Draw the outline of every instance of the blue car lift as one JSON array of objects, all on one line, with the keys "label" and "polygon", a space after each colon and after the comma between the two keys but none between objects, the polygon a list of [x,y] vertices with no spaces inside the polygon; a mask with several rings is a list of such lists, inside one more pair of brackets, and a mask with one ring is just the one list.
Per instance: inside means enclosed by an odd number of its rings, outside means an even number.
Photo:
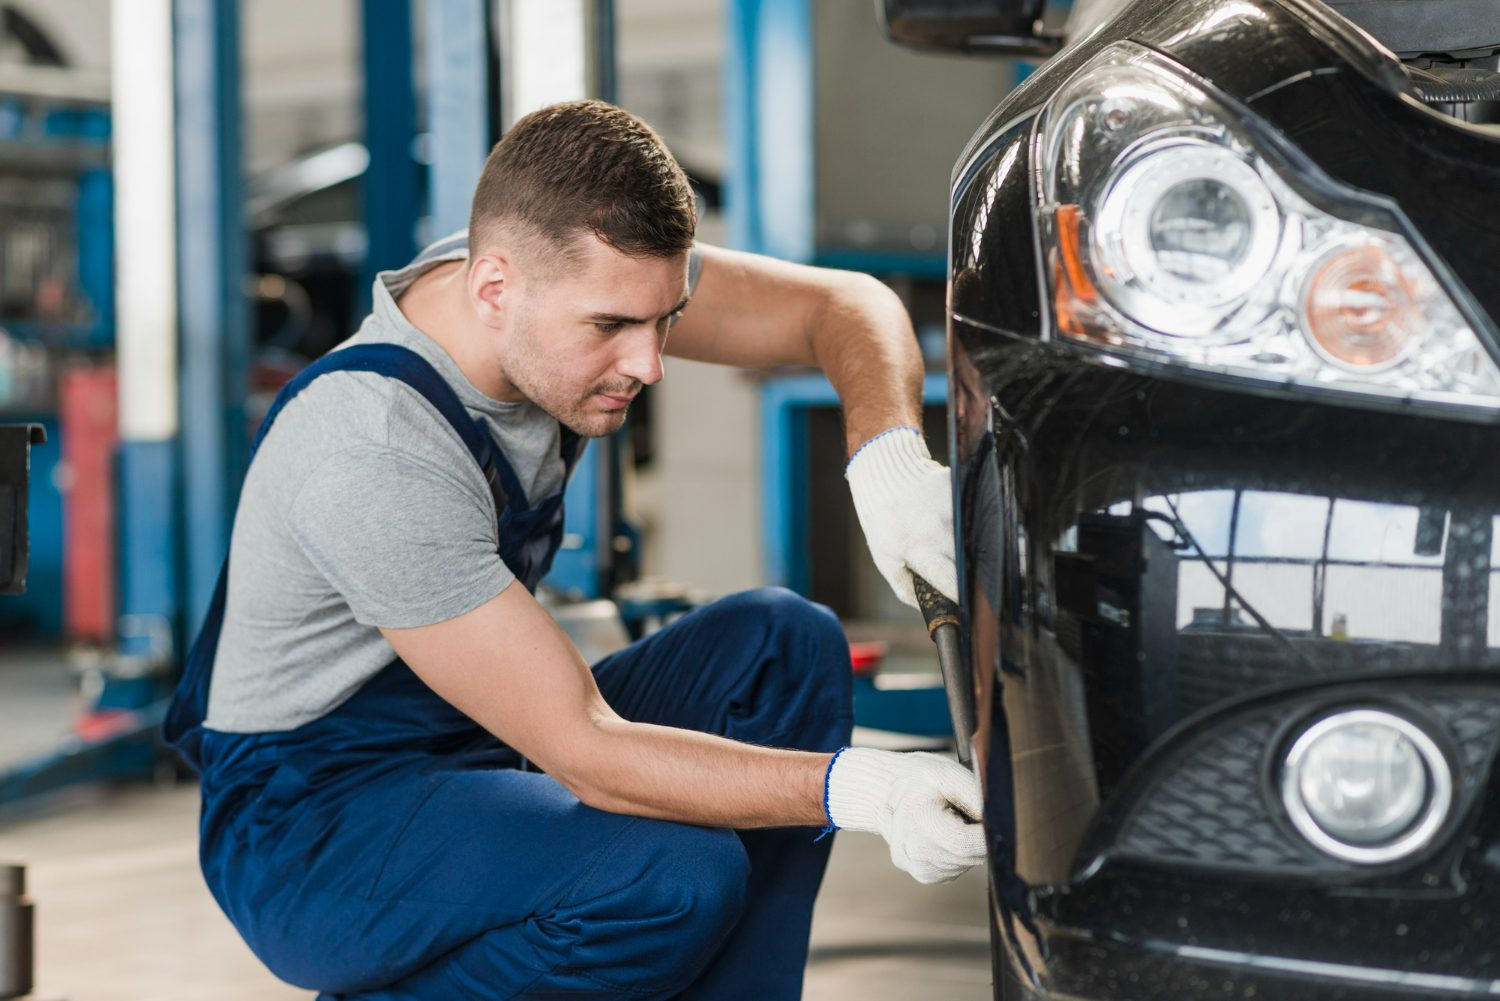
[{"label": "blue car lift", "polygon": [[[181,655],[206,611],[229,536],[248,451],[245,409],[249,363],[249,305],[240,287],[247,265],[241,200],[239,0],[146,0],[169,39],[175,118],[163,148],[175,147],[176,287],[180,289],[180,369],[156,395],[176,396],[179,409],[140,434],[124,419],[120,459],[121,559],[119,646],[93,705],[61,748],[0,774],[0,806],[71,784],[176,774],[177,763],[158,738]],[[436,234],[466,226],[468,203],[497,123],[489,0],[427,0],[421,5],[426,51],[426,115],[431,141],[428,217]],[[365,179],[366,287],[376,271],[403,266],[416,251],[420,168],[413,159],[416,117],[413,80],[391,68],[413,65],[412,0],[362,0],[369,170]],[[635,573],[634,532],[620,517],[621,437],[593,444],[569,487],[565,546],[547,583],[582,599],[606,596]],[[613,0],[591,0],[595,40],[594,80],[603,97],[613,97]],[[671,596],[624,602],[621,615],[629,627],[679,611],[687,604]],[[121,343],[122,368],[132,343]]]},{"label": "blue car lift", "polygon": [[[154,167],[170,190],[152,189],[153,176],[138,184],[163,200],[156,212],[178,223],[150,267],[163,295],[145,308],[155,323],[143,323],[121,303],[117,341],[121,374],[120,523],[120,623],[118,645],[91,710],[76,724],[73,736],[55,752],[0,775],[0,805],[76,782],[146,777],[174,763],[157,736],[175,678],[176,664],[206,610],[225,551],[248,451],[245,405],[250,356],[249,305],[241,287],[247,268],[247,240],[240,209],[242,199],[239,7],[237,0],[146,0],[130,17],[136,45],[155,53],[154,71],[172,74],[159,93],[144,94],[117,72],[116,118],[170,129],[152,141],[176,156]],[[367,182],[371,270],[402,265],[413,255],[418,185],[412,152],[416,126],[412,83],[388,68],[412,65],[411,0],[365,0],[364,39],[372,170]],[[139,136],[116,134],[117,170],[127,171],[125,144]],[[139,259],[139,234],[115,233]],[[133,58],[116,45],[117,63]],[[427,8],[452,7],[451,0],[438,0]],[[137,77],[150,77],[154,70],[137,67]],[[141,99],[142,111],[121,103]],[[129,208],[115,217],[124,226]]]},{"label": "blue car lift", "polygon": [[214,585],[244,464],[244,383],[248,369],[248,304],[241,289],[247,261],[240,205],[238,5],[214,0],[147,0],[131,7],[128,38],[115,40],[115,180],[132,187],[132,202],[116,206],[114,242],[130,251],[120,284],[130,290],[113,308],[121,380],[119,643],[91,709],[75,726],[73,736],[54,752],[0,775],[0,805],[77,782],[151,776],[165,761],[158,736],[177,652],[183,648],[184,622],[200,620]]}]

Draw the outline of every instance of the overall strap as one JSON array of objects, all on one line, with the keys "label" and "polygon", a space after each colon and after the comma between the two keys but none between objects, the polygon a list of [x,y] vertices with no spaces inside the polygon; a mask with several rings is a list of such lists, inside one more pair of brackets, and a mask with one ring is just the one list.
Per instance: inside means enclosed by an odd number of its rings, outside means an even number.
[{"label": "overall strap", "polygon": [[580,445],[582,436],[563,425],[559,451],[565,467],[565,478],[571,475],[581,450]]},{"label": "overall strap", "polygon": [[307,367],[281,390],[257,433],[251,452],[252,457],[282,409],[304,389],[319,377],[336,372],[370,372],[401,381],[423,396],[439,413],[459,436],[484,473],[497,503],[497,515],[506,505],[506,494],[500,483],[490,436],[479,420],[470,416],[450,384],[427,361],[414,351],[394,344],[376,343],[357,345],[331,352]]},{"label": "overall strap", "polygon": [[[497,447],[494,451],[494,476],[489,468],[485,468],[486,476],[490,479],[492,491],[499,490],[499,496],[509,498],[510,507],[526,510],[540,510],[550,503],[561,504],[561,495],[537,501],[530,499],[518,477],[506,459],[502,451]],[[558,454],[564,465],[564,488],[573,471],[580,451],[581,437],[564,425],[561,429]],[[503,512],[506,505],[497,505],[497,512]]]}]

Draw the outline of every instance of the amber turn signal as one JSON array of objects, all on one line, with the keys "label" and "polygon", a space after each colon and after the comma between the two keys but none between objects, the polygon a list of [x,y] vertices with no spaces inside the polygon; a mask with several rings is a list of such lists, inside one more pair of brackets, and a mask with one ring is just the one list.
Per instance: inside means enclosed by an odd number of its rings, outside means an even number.
[{"label": "amber turn signal", "polygon": [[1056,219],[1058,249],[1054,255],[1055,312],[1060,331],[1073,336],[1094,339],[1107,343],[1115,343],[1119,339],[1089,322],[1097,306],[1099,296],[1083,262],[1080,246],[1080,208],[1073,203],[1057,206]]},{"label": "amber turn signal", "polygon": [[1336,250],[1321,262],[1306,285],[1303,301],[1303,326],[1312,345],[1328,360],[1350,370],[1371,371],[1397,364],[1420,338],[1427,325],[1414,279],[1385,245],[1364,244]]}]

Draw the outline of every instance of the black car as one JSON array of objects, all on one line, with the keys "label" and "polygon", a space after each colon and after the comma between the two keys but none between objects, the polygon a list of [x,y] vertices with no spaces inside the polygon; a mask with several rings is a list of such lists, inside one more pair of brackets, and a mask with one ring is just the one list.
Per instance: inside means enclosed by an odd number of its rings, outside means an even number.
[{"label": "black car", "polygon": [[1008,999],[1387,999],[1500,996],[1500,610],[1500,148],[1500,5],[1492,0],[1145,0],[1075,5],[1066,46],[1038,31],[1039,2],[885,2],[886,27],[896,40],[927,47],[1053,54],[981,124],[953,171],[949,286],[950,406],[966,677],[952,693],[976,724],[960,738],[979,768],[986,793],[997,997]]}]

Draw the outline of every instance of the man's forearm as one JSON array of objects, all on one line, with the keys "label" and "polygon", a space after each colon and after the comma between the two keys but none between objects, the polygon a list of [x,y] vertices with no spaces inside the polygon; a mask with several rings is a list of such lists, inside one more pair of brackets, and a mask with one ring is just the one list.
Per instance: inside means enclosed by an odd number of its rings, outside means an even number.
[{"label": "man's forearm", "polygon": [[815,316],[810,336],[816,361],[837,392],[843,404],[847,452],[850,456],[865,442],[882,431],[895,426],[921,427],[922,358],[907,312],[899,297],[883,283],[867,275],[849,273],[832,289]]},{"label": "man's forearm", "polygon": [[834,824],[846,830],[878,833],[888,842],[893,862],[926,884],[951,880],[984,858],[983,801],[973,773],[947,756],[852,747],[837,755],[765,748],[692,731],[623,721],[605,707],[594,721],[594,734],[568,758],[579,764],[575,775],[552,774],[589,805],[613,812],[705,826],[737,829]]},{"label": "man's forearm", "polygon": [[597,721],[589,747],[570,757],[578,764],[555,776],[587,804],[611,812],[717,827],[752,828],[783,826],[820,826],[826,823],[823,785],[832,754],[764,748],[689,730],[629,722],[613,716]]}]

